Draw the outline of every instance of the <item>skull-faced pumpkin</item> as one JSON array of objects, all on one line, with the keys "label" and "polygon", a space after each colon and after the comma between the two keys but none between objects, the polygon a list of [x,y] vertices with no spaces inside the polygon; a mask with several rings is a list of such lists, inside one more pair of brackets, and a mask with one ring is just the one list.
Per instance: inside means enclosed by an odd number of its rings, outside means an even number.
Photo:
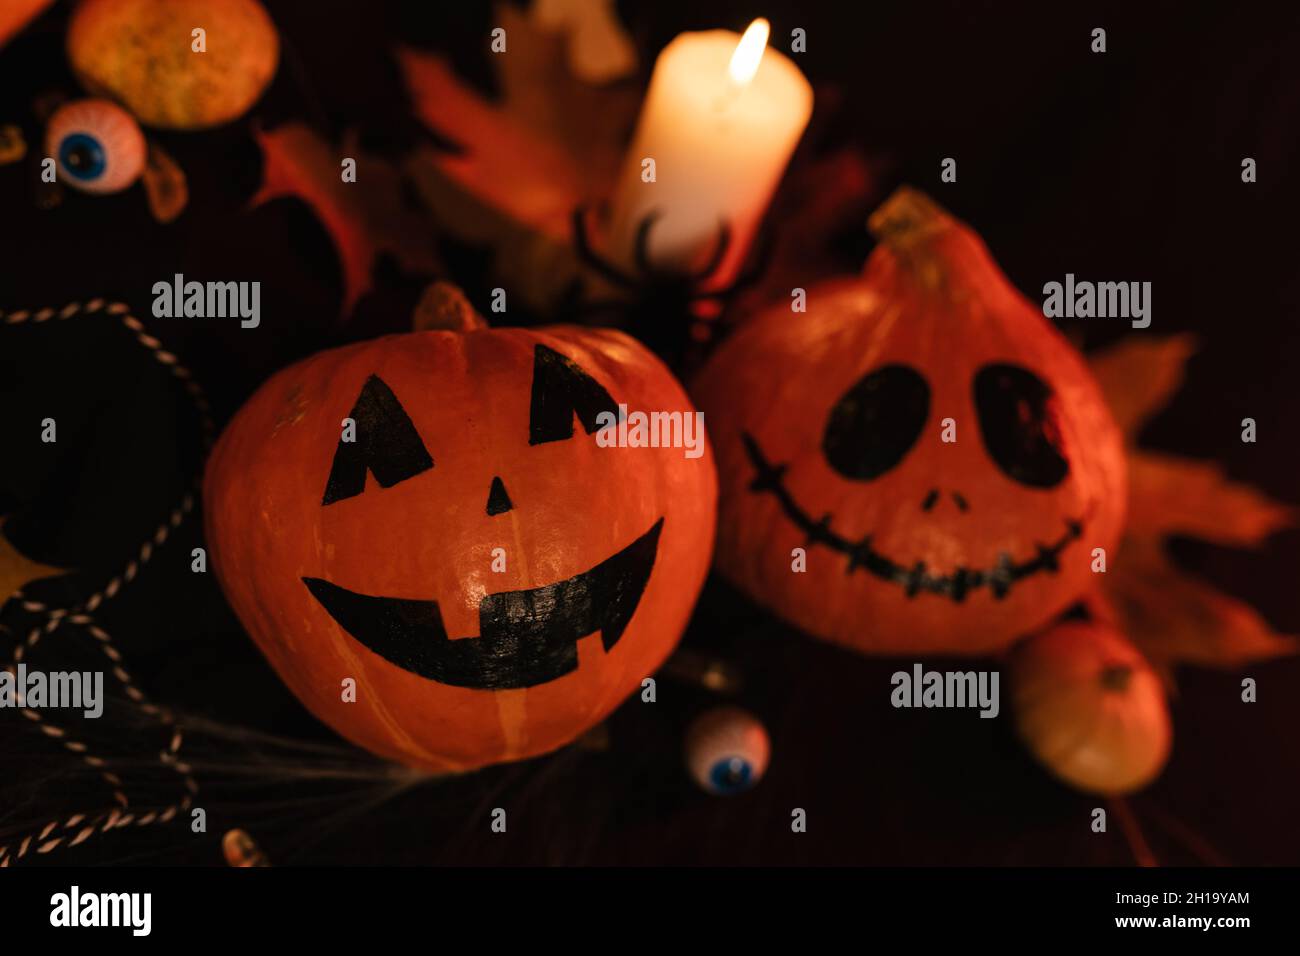
[{"label": "skull-faced pumpkin", "polygon": [[[205,480],[206,526],[216,573],[234,610],[283,680],[314,713],[349,739],[385,757],[437,770],[458,770],[545,753],[574,739],[605,716],[663,661],[681,635],[708,568],[715,517],[716,483],[710,454],[688,459],[681,449],[599,447],[597,417],[622,403],[640,409],[692,412],[683,390],[659,361],[625,335],[605,330],[562,328],[537,330],[480,328],[392,336],[318,354],[273,376],[240,410],[214,449]],[[355,702],[343,690],[349,677],[355,682]]]},{"label": "skull-faced pumpkin", "polygon": [[1039,626],[1084,594],[1093,580],[1094,549],[1113,547],[1123,524],[1126,485],[1120,434],[1082,358],[1002,274],[977,236],[916,191],[903,189],[874,213],[870,225],[880,241],[860,278],[833,281],[808,291],[806,314],[782,304],[754,318],[720,348],[696,380],[694,392],[709,424],[722,487],[717,561],[723,573],[760,602],[812,634],[868,652],[985,653]]}]

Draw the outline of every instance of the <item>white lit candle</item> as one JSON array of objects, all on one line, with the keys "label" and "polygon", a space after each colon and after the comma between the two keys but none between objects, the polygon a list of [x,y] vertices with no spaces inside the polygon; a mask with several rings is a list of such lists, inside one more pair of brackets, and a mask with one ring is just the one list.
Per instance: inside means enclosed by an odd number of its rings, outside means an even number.
[{"label": "white lit candle", "polygon": [[[706,263],[718,240],[721,223],[730,230],[730,247],[707,286],[724,287],[738,272],[786,165],[810,117],[813,99],[811,86],[789,58],[767,47],[768,22],[759,18],[742,36],[725,30],[680,34],[659,54],[631,147],[614,190],[607,245],[615,260],[633,269],[637,232],[646,216],[656,216],[649,234],[648,252],[651,263],[661,269],[696,270]],[[648,160],[653,160],[654,181],[647,181]]]}]

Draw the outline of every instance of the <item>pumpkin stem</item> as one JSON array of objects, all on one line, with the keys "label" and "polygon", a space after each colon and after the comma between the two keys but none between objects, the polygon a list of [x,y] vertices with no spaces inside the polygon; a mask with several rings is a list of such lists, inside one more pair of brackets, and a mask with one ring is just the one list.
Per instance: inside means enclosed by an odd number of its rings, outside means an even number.
[{"label": "pumpkin stem", "polygon": [[1119,665],[1110,665],[1104,668],[1101,673],[1101,684],[1105,690],[1115,692],[1122,692],[1126,690],[1132,677],[1133,671],[1131,667],[1125,664]]},{"label": "pumpkin stem", "polygon": [[436,330],[466,332],[487,329],[488,323],[472,306],[458,286],[440,279],[426,287],[414,311],[412,324],[415,331],[431,331]]},{"label": "pumpkin stem", "polygon": [[868,229],[880,241],[904,251],[935,234],[947,230],[955,222],[946,211],[922,192],[907,186],[901,186],[868,218]]},{"label": "pumpkin stem", "polygon": [[[960,224],[941,207],[920,191],[905,186],[897,189],[868,219],[868,228],[879,241],[878,250],[887,250],[889,257],[926,290],[948,290],[958,248],[946,241],[938,241],[943,237],[963,234]],[[874,253],[868,261],[868,269],[877,257]]]}]

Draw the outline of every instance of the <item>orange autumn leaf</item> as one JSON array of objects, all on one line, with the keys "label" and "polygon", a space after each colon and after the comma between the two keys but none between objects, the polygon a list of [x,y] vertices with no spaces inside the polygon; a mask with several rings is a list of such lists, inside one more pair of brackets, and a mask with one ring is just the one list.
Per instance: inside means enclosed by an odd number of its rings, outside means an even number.
[{"label": "orange autumn leaf", "polygon": [[1155,540],[1129,541],[1120,550],[1125,572],[1108,574],[1107,600],[1125,634],[1158,666],[1179,663],[1226,667],[1292,654],[1300,648],[1297,638],[1276,633],[1258,612],[1242,601],[1218,591],[1207,582],[1176,567]]},{"label": "orange autumn leaf", "polygon": [[1127,339],[1115,346],[1089,356],[1089,364],[1100,385],[1115,419],[1131,445],[1135,443],[1141,427],[1157,412],[1165,406],[1183,383],[1186,363],[1197,348],[1196,338],[1188,333],[1156,339]]},{"label": "orange autumn leaf", "polygon": [[0,607],[34,580],[66,574],[67,570],[41,564],[29,559],[18,551],[4,535],[0,525]]},{"label": "orange autumn leaf", "polygon": [[1229,480],[1218,464],[1154,452],[1137,451],[1130,454],[1129,473],[1131,505],[1127,531],[1133,537],[1188,536],[1227,546],[1250,547],[1260,545],[1269,535],[1295,524],[1296,509],[1275,501],[1250,486]]},{"label": "orange autumn leaf", "polygon": [[535,0],[531,11],[534,22],[552,32],[567,31],[567,62],[574,75],[587,82],[600,84],[625,77],[635,70],[637,63],[637,49],[618,20],[614,0]]},{"label": "orange autumn leaf", "polygon": [[0,5],[0,47],[4,46],[11,38],[19,33],[47,7],[51,5],[54,0],[5,0]]},{"label": "orange autumn leaf", "polygon": [[566,239],[551,236],[528,226],[463,188],[440,167],[431,149],[421,148],[410,156],[404,166],[415,193],[428,209],[433,219],[463,242],[492,249],[492,275],[530,308],[546,309],[558,301],[579,277],[582,267],[572,247]]},{"label": "orange autumn leaf", "polygon": [[[288,196],[302,200],[313,210],[329,234],[339,256],[344,282],[343,315],[348,315],[359,299],[371,288],[374,262],[382,253],[390,253],[405,271],[427,275],[441,271],[431,223],[421,214],[408,208],[404,201],[401,171],[393,164],[360,151],[353,135],[346,137],[342,148],[332,146],[306,125],[292,123],[268,132],[259,130],[254,133],[264,155],[263,184],[250,204],[254,207],[276,198]],[[356,160],[356,182],[344,182],[341,175],[344,157]]]},{"label": "orange autumn leaf", "polygon": [[1276,501],[1246,484],[1229,480],[1219,464],[1136,448],[1141,427],[1166,405],[1183,382],[1185,365],[1195,349],[1195,338],[1185,335],[1153,340],[1128,340],[1090,357],[1090,362],[1129,445],[1129,520],[1117,557],[1090,605],[1137,644],[1166,676],[1177,663],[1230,667],[1300,651],[1296,637],[1278,634],[1255,609],[1178,567],[1166,552],[1167,539],[1178,535],[1241,548],[1260,546],[1270,534],[1296,524],[1297,508]]},{"label": "orange autumn leaf", "polygon": [[562,149],[500,115],[500,111],[460,84],[449,66],[439,57],[402,50],[399,57],[421,120],[465,147],[463,153],[424,152],[423,157],[467,193],[540,232],[558,238],[567,234],[569,217],[582,192],[580,175]]},{"label": "orange autumn leaf", "polygon": [[[495,6],[494,22],[506,31],[507,51],[490,56],[502,95],[494,102],[460,80],[443,57],[406,48],[396,51],[418,119],[459,148],[458,152],[429,153],[426,158],[461,188],[519,224],[557,240],[567,241],[573,208],[603,197],[615,177],[639,102],[641,92],[628,84],[598,86],[582,81],[569,69],[569,51],[581,33],[559,34],[546,30],[537,16],[503,3]],[[447,223],[453,232],[474,226],[459,219]]]}]

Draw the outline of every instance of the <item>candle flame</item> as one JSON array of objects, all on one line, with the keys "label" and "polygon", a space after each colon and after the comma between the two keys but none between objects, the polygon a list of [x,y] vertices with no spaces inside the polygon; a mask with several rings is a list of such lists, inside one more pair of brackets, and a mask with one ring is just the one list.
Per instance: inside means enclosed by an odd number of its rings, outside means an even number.
[{"label": "candle flame", "polygon": [[764,18],[758,18],[753,21],[743,35],[730,62],[729,73],[732,81],[741,87],[750,83],[758,69],[765,50],[770,32],[770,23]]}]

